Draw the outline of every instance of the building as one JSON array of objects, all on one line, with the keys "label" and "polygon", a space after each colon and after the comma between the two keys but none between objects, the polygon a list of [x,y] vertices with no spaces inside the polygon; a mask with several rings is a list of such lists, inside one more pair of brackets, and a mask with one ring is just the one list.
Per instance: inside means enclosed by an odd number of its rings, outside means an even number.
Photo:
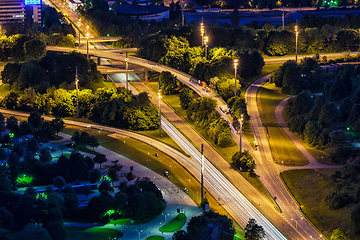
[{"label": "building", "polygon": [[154,5],[146,3],[144,4],[141,3],[137,4],[125,4],[119,5],[114,8],[114,11],[118,14],[126,15],[131,17],[132,18],[137,18],[149,21],[152,20],[160,21],[164,18],[169,18],[169,13],[170,7],[168,7],[160,5]]},{"label": "building", "polygon": [[68,7],[74,11],[80,6],[85,5],[85,1],[79,0],[67,0]]},{"label": "building", "polygon": [[25,18],[25,5],[24,0],[1,0],[0,3],[0,24],[6,23],[9,22],[24,22]]},{"label": "building", "polygon": [[42,25],[42,4],[41,0],[34,4],[26,4],[26,2],[30,2],[29,1],[25,1],[25,4],[26,21],[30,21],[36,23],[37,23],[40,25]]}]

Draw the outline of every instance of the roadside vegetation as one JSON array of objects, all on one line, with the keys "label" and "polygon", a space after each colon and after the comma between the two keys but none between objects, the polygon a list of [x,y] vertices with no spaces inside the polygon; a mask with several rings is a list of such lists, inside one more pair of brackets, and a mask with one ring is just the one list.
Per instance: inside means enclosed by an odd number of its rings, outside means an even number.
[{"label": "roadside vegetation", "polygon": [[164,225],[161,227],[160,227],[159,231],[164,232],[175,232],[180,230],[184,225],[186,221],[186,215],[183,213],[181,213],[176,216],[176,217],[172,219]]}]

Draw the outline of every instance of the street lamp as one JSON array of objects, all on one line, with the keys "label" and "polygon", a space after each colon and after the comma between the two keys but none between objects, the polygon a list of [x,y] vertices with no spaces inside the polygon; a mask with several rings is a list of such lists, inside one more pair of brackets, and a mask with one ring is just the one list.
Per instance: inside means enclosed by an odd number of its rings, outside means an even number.
[{"label": "street lamp", "polygon": [[166,224],[166,219],[167,215],[168,215],[170,214],[163,213],[161,214],[165,216],[165,222]]},{"label": "street lamp", "polygon": [[79,108],[78,93],[78,81],[79,83],[77,68],[77,64],[76,66],[76,78],[75,82],[76,86],[76,95],[77,111],[77,118],[79,118]]},{"label": "street lamp", "polygon": [[237,73],[238,59],[236,59],[236,54],[235,57],[234,62],[235,76],[235,98],[237,94],[237,86],[236,88],[237,84],[236,81],[237,83],[236,77],[237,79]]},{"label": "street lamp", "polygon": [[205,59],[207,59],[207,50],[208,44],[207,46],[208,40],[208,36],[206,36],[204,37],[205,49]]},{"label": "street lamp", "polygon": [[160,84],[160,80],[159,83],[159,90],[158,94],[159,100],[159,133],[160,137],[162,137],[161,128],[161,93]]},{"label": "street lamp", "polygon": [[87,26],[86,39],[87,37],[87,59],[89,59],[89,44],[88,46],[89,42],[89,34],[88,29],[89,31],[89,26]]},{"label": "street lamp", "polygon": [[128,55],[126,51],[126,60],[125,58],[126,64],[126,89],[128,89]]},{"label": "street lamp", "polygon": [[79,35],[79,39],[78,48],[80,48],[80,34],[81,36],[80,27],[81,21],[79,18],[78,23]]},{"label": "street lamp", "polygon": [[240,139],[240,153],[242,153],[242,132],[243,118],[243,114],[241,113],[239,121],[240,125],[240,135],[239,133]]},{"label": "street lamp", "polygon": [[283,5],[282,19],[282,31],[284,31],[284,7]]},{"label": "street lamp", "polygon": [[295,28],[296,42],[296,55],[295,60],[297,64],[297,59],[298,45],[298,28],[296,24]]},{"label": "street lamp", "polygon": [[202,46],[204,46],[204,35],[205,31],[203,22],[201,22],[201,26],[200,30],[202,39]]}]

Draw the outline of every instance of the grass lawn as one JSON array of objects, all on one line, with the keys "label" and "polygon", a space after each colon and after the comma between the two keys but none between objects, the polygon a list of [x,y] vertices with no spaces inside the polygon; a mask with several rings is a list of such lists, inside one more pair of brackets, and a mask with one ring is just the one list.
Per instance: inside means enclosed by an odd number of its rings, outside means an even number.
[{"label": "grass lawn", "polygon": [[[109,132],[101,131],[99,135],[98,130],[91,129],[85,130],[90,134],[96,135],[99,140],[101,146],[108,148],[111,150],[124,155],[154,171],[164,176],[164,172],[169,170],[169,180],[170,180],[181,189],[187,189],[186,193],[187,193],[199,207],[200,204],[200,199],[201,195],[199,190],[201,186],[198,180],[176,161],[153,147],[135,139],[127,138],[122,138],[116,139],[107,136]],[[211,210],[220,214],[225,215],[231,218],[230,216],[214,197],[205,190],[204,196],[208,199]],[[70,128],[65,128],[63,132],[72,135],[75,131],[79,131],[83,128],[73,126]],[[238,235],[243,237],[244,233],[243,230],[234,220],[234,225]],[[158,153],[158,157],[153,156],[156,151]],[[126,145],[126,148],[123,146]]]},{"label": "grass lawn", "polygon": [[182,228],[186,221],[186,215],[183,213],[179,213],[176,217],[164,225],[159,229],[159,231],[164,232],[174,232],[180,230]]},{"label": "grass lawn", "polygon": [[113,229],[95,227],[91,228],[73,227],[66,227],[66,229],[68,233],[68,240],[89,240],[108,239],[112,239],[110,240],[117,239],[123,236],[123,233],[117,230]]},{"label": "grass lawn", "polygon": [[249,172],[240,172],[241,175],[254,186],[259,190],[257,191],[259,191],[264,194],[266,198],[268,198],[272,203],[273,201],[273,200],[266,189],[265,188],[262,184],[258,178],[259,177],[251,177],[249,176]]},{"label": "grass lawn", "polygon": [[145,239],[147,240],[164,240],[165,238],[161,236],[155,235],[154,236],[150,236]]},{"label": "grass lawn", "polygon": [[274,112],[277,105],[280,101],[289,96],[281,93],[281,88],[277,88],[274,84],[266,83],[260,88],[258,95],[259,100],[260,98],[261,109],[260,113],[263,124],[266,127],[265,130],[269,136],[269,141],[273,156],[275,162],[279,164],[300,166],[308,163],[307,161],[278,125],[275,119]]},{"label": "grass lawn", "polygon": [[[329,239],[333,230],[337,228],[342,228],[347,231],[351,229],[351,222],[350,215],[355,204],[351,204],[337,210],[331,210],[326,206],[325,197],[336,189],[336,182],[329,178],[321,175],[314,170],[310,169],[305,170],[294,170],[282,172],[281,176],[293,195],[300,205],[303,212],[318,229]],[[323,172],[330,175],[335,171],[340,169],[319,169]],[[348,191],[352,196],[356,190],[353,189],[345,189],[342,191]],[[355,237],[350,230],[350,239],[360,239],[360,237]]]},{"label": "grass lawn", "polygon": [[0,95],[5,96],[10,90],[10,84],[2,84],[0,87]]}]

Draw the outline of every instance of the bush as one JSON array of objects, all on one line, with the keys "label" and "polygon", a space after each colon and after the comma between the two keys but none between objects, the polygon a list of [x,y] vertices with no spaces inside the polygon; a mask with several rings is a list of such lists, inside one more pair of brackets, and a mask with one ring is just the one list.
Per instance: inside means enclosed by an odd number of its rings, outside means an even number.
[{"label": "bush", "polygon": [[353,200],[349,195],[348,193],[340,193],[336,191],[331,193],[326,197],[325,202],[326,200],[326,205],[332,210],[336,210],[341,208],[353,202]]}]

